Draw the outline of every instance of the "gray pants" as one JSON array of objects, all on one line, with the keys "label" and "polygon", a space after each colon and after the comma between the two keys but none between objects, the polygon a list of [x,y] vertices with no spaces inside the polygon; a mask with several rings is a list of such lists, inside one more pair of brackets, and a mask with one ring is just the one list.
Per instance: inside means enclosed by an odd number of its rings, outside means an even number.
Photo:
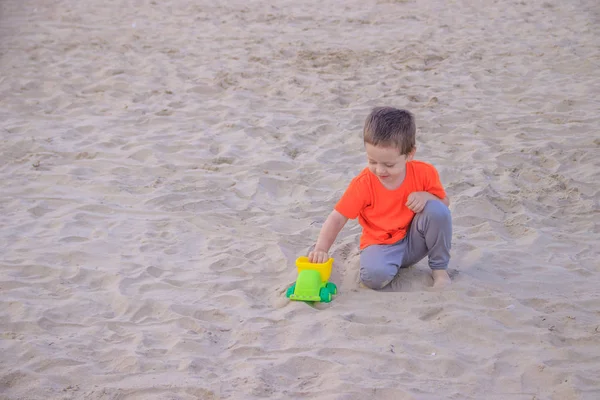
[{"label": "gray pants", "polygon": [[451,213],[447,206],[438,200],[429,200],[423,211],[415,215],[406,236],[398,242],[390,245],[372,245],[365,248],[360,255],[360,278],[363,284],[372,289],[381,289],[388,285],[397,274],[400,268],[407,267],[415,264],[427,255],[429,256],[429,265],[431,269],[447,269],[450,258],[450,254],[452,231]]}]

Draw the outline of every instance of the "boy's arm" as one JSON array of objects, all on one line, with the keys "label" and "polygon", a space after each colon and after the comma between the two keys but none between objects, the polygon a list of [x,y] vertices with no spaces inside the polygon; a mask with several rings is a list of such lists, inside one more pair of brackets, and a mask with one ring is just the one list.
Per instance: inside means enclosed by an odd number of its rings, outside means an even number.
[{"label": "boy's arm", "polygon": [[348,220],[348,218],[344,216],[336,210],[333,210],[323,225],[321,230],[314,250],[309,253],[309,261],[315,263],[325,263],[329,258],[328,252],[340,232]]},{"label": "boy's arm", "polygon": [[[448,196],[444,197],[443,199],[439,199],[440,201],[448,207],[449,207],[450,203],[450,201],[448,197]],[[438,199],[437,195],[436,197],[435,195],[436,199]]]},{"label": "boy's arm", "polygon": [[[436,169],[431,164],[428,167],[423,169],[421,178],[423,182],[423,186],[422,191],[409,194],[406,205],[410,209],[415,213],[418,213],[422,211],[429,200],[439,200],[449,208],[450,203],[449,199],[440,181],[439,175]],[[439,196],[444,196],[443,198]]]},{"label": "boy's arm", "polygon": [[422,192],[427,194],[429,198],[426,199],[429,200],[439,200],[448,207],[449,207],[450,203],[450,201],[447,195],[443,198],[441,198],[429,192]]},{"label": "boy's arm", "polygon": [[431,193],[427,192],[412,192],[408,197],[407,201],[406,206],[414,212],[417,213],[421,212],[424,208],[427,201],[432,200],[439,200],[449,208],[450,202],[447,196],[442,199]]}]

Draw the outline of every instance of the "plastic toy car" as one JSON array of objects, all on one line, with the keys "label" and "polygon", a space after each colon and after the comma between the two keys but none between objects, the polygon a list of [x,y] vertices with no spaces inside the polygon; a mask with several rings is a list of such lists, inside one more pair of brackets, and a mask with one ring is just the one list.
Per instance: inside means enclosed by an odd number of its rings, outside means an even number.
[{"label": "plastic toy car", "polygon": [[298,271],[298,276],[296,281],[292,286],[287,289],[286,295],[290,300],[312,302],[330,302],[333,295],[337,294],[337,289],[336,285],[328,281],[331,274],[332,266],[334,260],[332,257],[324,263],[311,263],[307,257],[300,257],[296,260],[296,264]]}]

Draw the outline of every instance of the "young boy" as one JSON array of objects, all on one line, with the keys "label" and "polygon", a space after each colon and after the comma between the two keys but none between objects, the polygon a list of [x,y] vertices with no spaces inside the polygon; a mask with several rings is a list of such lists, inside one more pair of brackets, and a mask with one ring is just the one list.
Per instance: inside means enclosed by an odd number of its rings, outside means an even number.
[{"label": "young boy", "polygon": [[364,127],[364,141],[368,165],[350,184],[323,225],[314,249],[309,255],[311,262],[322,263],[329,258],[328,253],[337,236],[348,220],[358,218],[363,231],[360,240],[360,280],[366,286],[373,289],[381,289],[388,285],[397,274],[399,269],[416,263],[427,255],[432,274],[434,287],[444,287],[451,283],[447,271],[450,255],[452,225],[449,202],[436,170],[431,164],[413,160],[416,149],[415,139],[416,129],[414,118],[410,112],[389,107],[374,108],[367,118]]}]

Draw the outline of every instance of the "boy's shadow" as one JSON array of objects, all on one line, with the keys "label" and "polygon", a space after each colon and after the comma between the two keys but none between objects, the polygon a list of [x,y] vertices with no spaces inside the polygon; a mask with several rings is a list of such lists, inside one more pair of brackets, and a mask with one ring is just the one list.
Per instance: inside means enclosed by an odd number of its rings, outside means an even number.
[{"label": "boy's shadow", "polygon": [[430,268],[421,268],[418,266],[412,266],[404,268],[400,268],[398,273],[389,285],[380,291],[391,292],[410,292],[427,290],[431,288],[433,283]]},{"label": "boy's shadow", "polygon": [[[404,268],[400,268],[399,272],[388,286],[381,290],[385,292],[410,292],[432,290],[433,280],[431,273],[431,269],[426,264],[422,266],[416,265]],[[449,269],[448,272],[452,280],[454,282],[458,274],[458,271],[454,269]]]}]

